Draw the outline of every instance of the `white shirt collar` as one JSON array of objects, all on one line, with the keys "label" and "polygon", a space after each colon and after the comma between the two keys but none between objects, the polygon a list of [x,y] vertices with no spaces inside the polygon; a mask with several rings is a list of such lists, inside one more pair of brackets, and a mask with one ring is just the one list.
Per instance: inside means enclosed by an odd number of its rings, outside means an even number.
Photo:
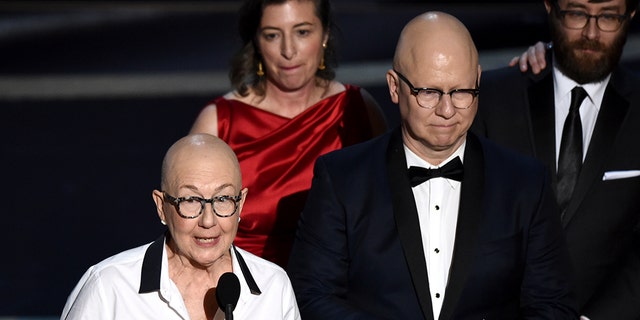
[{"label": "white shirt collar", "polygon": [[558,68],[554,66],[553,69],[554,84],[555,88],[554,89],[556,101],[562,101],[567,98],[570,102],[571,90],[576,86],[580,86],[584,88],[588,95],[588,98],[598,111],[599,111],[607,85],[610,79],[611,75],[610,73],[605,79],[599,82],[588,83],[581,85],[571,79],[561,72]]}]

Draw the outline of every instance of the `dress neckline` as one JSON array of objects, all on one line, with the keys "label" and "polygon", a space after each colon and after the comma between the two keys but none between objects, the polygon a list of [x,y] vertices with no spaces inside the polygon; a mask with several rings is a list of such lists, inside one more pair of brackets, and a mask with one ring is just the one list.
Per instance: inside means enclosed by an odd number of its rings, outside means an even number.
[{"label": "dress neckline", "polygon": [[314,109],[323,104],[327,101],[331,99],[335,99],[342,95],[347,94],[351,89],[352,91],[353,86],[348,84],[344,84],[344,90],[340,91],[321,99],[312,105],[305,109],[305,110],[294,117],[289,118],[289,117],[282,116],[267,110],[257,107],[253,105],[237,99],[233,98],[223,98],[228,101],[232,101],[241,105],[252,109],[256,111],[277,117],[282,119],[291,120],[295,119]]}]

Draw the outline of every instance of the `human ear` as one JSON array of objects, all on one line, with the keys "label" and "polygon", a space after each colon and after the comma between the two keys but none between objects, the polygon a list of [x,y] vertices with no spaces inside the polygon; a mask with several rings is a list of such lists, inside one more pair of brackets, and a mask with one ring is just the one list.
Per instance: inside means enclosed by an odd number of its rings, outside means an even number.
[{"label": "human ear", "polygon": [[398,92],[397,92],[399,88],[397,76],[393,70],[388,70],[386,76],[387,83],[389,89],[390,97],[393,103],[398,104],[399,99]]}]

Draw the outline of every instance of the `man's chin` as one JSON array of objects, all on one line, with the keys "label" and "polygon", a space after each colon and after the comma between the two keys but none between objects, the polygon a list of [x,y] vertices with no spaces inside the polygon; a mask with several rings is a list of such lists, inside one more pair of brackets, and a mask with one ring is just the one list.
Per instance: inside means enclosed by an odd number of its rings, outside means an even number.
[{"label": "man's chin", "polygon": [[580,84],[599,81],[605,78],[610,71],[606,60],[602,52],[589,51],[582,55],[570,57],[570,59],[565,66],[560,68],[564,74],[575,81]]}]

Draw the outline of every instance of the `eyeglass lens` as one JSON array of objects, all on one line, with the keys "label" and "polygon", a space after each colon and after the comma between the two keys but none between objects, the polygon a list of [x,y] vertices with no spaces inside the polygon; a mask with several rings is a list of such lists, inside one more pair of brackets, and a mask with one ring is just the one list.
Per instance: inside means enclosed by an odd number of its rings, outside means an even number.
[{"label": "eyeglass lens", "polygon": [[176,198],[164,192],[165,201],[172,203],[176,208],[180,216],[184,218],[191,219],[196,218],[201,215],[204,211],[206,203],[211,203],[214,214],[220,217],[228,217],[234,214],[237,209],[237,201],[240,201],[241,197],[240,195],[236,196],[219,196],[209,199],[205,199],[198,197],[186,197]]},{"label": "eyeglass lens", "polygon": [[473,102],[475,96],[472,92],[466,91],[454,91],[447,93],[429,89],[430,90],[420,90],[417,95],[418,103],[422,106],[429,108],[434,108],[440,101],[443,95],[450,95],[452,103],[455,108],[464,109],[468,108]]},{"label": "eyeglass lens", "polygon": [[603,31],[614,31],[618,29],[621,24],[621,20],[618,18],[620,17],[603,15],[597,16],[592,16],[579,12],[567,12],[564,17],[565,24],[568,28],[579,29],[586,27],[589,21],[592,17],[596,19],[596,23],[598,28]]},{"label": "eyeglass lens", "polygon": [[207,202],[211,202],[213,206],[214,213],[218,214],[216,215],[226,216],[230,215],[234,213],[236,208],[236,203],[232,198],[228,197],[223,197],[211,199],[205,199],[192,197],[185,199],[179,203],[179,208],[182,214],[188,216],[196,216],[202,213]]}]

